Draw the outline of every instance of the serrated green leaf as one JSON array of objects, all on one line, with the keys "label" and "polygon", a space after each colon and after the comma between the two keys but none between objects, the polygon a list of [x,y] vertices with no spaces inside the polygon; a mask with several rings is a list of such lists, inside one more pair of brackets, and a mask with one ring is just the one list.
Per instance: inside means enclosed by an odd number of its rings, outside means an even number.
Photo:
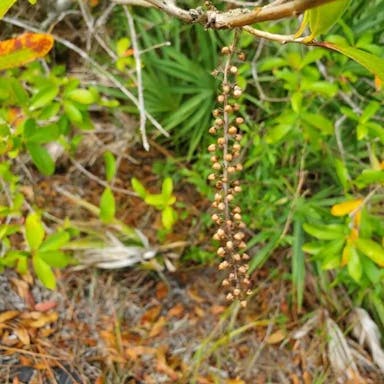
[{"label": "serrated green leaf", "polygon": [[115,176],[116,172],[116,160],[114,156],[110,151],[106,151],[103,156],[104,158],[105,167],[106,179],[109,182],[111,182]]},{"label": "serrated green leaf", "polygon": [[44,241],[39,248],[39,251],[48,251],[57,250],[59,249],[68,243],[70,239],[70,236],[68,232],[64,231],[60,231],[53,234],[47,237]]},{"label": "serrated green leaf", "polygon": [[55,164],[53,160],[47,150],[42,146],[38,144],[34,143],[27,143],[26,146],[31,157],[33,162],[41,173],[47,176],[49,176],[53,174],[55,170]]},{"label": "serrated green leaf", "polygon": [[115,199],[110,187],[106,187],[101,197],[99,206],[100,208],[100,213],[99,215],[101,220],[105,222],[109,222],[114,219],[115,215],[116,208],[115,207]]},{"label": "serrated green leaf", "polygon": [[25,234],[28,245],[31,250],[37,250],[42,243],[45,235],[45,231],[42,223],[40,215],[35,212],[28,214],[25,223]]},{"label": "serrated green leaf", "polygon": [[32,98],[30,103],[30,107],[29,107],[31,111],[42,108],[52,102],[58,94],[59,90],[59,87],[53,84],[51,84],[44,87],[37,92]]},{"label": "serrated green leaf", "polygon": [[56,279],[54,274],[50,266],[42,259],[36,255],[34,255],[32,259],[32,262],[34,270],[36,274],[39,279],[43,284],[43,285],[49,289],[54,290],[56,287]]},{"label": "serrated green leaf", "polygon": [[359,238],[355,242],[357,249],[362,253],[368,257],[378,265],[382,267],[384,267],[384,249],[381,245],[374,241],[370,239]]}]

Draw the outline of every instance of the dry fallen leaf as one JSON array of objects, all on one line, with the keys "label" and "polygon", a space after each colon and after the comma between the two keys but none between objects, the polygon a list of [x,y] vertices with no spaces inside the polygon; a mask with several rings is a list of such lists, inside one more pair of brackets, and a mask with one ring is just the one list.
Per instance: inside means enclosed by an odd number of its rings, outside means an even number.
[{"label": "dry fallen leaf", "polygon": [[28,331],[24,328],[18,328],[14,330],[15,335],[18,337],[22,344],[26,346],[29,345],[30,345],[30,337]]},{"label": "dry fallen leaf", "polygon": [[266,342],[269,344],[276,344],[282,341],[286,338],[286,332],[283,330],[281,329],[273,333],[267,337]]},{"label": "dry fallen leaf", "polygon": [[53,300],[48,300],[36,304],[34,307],[35,310],[38,311],[42,312],[46,312],[56,307],[57,306],[57,302]]},{"label": "dry fallen leaf", "polygon": [[162,300],[163,299],[168,295],[169,289],[167,285],[162,281],[156,285],[156,297],[158,300]]},{"label": "dry fallen leaf", "polygon": [[159,335],[162,331],[167,323],[167,319],[163,316],[161,316],[152,327],[149,333],[149,337],[155,337]]},{"label": "dry fallen leaf", "polygon": [[168,317],[181,317],[184,313],[185,308],[184,307],[181,303],[179,303],[174,306],[168,311]]},{"label": "dry fallen leaf", "polygon": [[162,307],[159,305],[149,308],[143,315],[140,321],[141,325],[146,326],[151,325],[157,319],[160,314]]},{"label": "dry fallen leaf", "polygon": [[12,311],[7,311],[0,313],[0,323],[4,323],[18,316],[20,313],[19,311],[11,310]]}]

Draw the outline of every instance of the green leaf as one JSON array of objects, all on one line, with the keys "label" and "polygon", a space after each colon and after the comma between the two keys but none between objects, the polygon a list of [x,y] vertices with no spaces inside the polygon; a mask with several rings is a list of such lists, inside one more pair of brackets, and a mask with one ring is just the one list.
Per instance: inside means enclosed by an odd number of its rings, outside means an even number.
[{"label": "green leaf", "polygon": [[305,256],[303,250],[302,250],[304,239],[301,220],[297,219],[294,221],[293,240],[292,270],[293,287],[296,293],[296,301],[299,312],[302,307],[303,297],[305,282]]},{"label": "green leaf", "polygon": [[106,179],[110,183],[113,179],[116,173],[116,160],[114,156],[110,151],[106,151],[103,156],[104,156],[105,167]]},{"label": "green leaf", "polygon": [[339,268],[340,264],[340,255],[338,254],[331,253],[327,253],[322,260],[321,265],[321,269],[324,270],[330,270]]},{"label": "green leaf", "polygon": [[333,97],[337,94],[338,90],[338,85],[336,84],[325,81],[304,81],[301,85],[302,92],[303,91],[308,91],[313,93],[317,93],[324,96],[329,98]]},{"label": "green leaf", "polygon": [[344,190],[347,191],[349,187],[350,182],[350,178],[347,167],[346,166],[344,162],[340,159],[335,159],[334,164],[337,176]]},{"label": "green leaf", "polygon": [[363,188],[369,185],[379,183],[384,183],[384,171],[380,170],[376,170],[368,169],[367,170],[363,170],[361,174],[356,178],[355,182],[358,187],[359,188]]},{"label": "green leaf", "polygon": [[34,255],[32,259],[32,262],[34,270],[37,276],[44,286],[52,290],[56,288],[56,279],[54,274],[51,268],[43,259],[36,255]]},{"label": "green leaf", "polygon": [[363,111],[359,119],[360,123],[367,123],[376,113],[380,108],[381,106],[378,102],[374,101],[371,101]]},{"label": "green leaf", "polygon": [[42,146],[38,144],[34,143],[27,143],[26,146],[31,157],[33,162],[41,173],[47,176],[49,176],[53,174],[55,170],[55,164],[53,160],[47,150]]},{"label": "green leaf", "polygon": [[295,113],[299,114],[301,110],[303,95],[301,92],[294,92],[291,97],[291,103],[292,109]]},{"label": "green leaf", "polygon": [[173,190],[173,183],[172,178],[168,177],[166,178],[165,178],[162,184],[162,192],[163,196],[169,199],[171,197]]},{"label": "green leaf", "polygon": [[39,144],[47,143],[58,139],[60,135],[60,131],[59,127],[56,123],[52,123],[45,126],[40,126],[34,125],[33,129],[26,125],[24,131],[24,135],[27,142]]},{"label": "green leaf", "polygon": [[137,179],[136,178],[132,178],[131,180],[131,184],[133,189],[138,196],[143,199],[145,199],[148,194],[147,190],[145,188],[141,182]]},{"label": "green leaf", "polygon": [[289,124],[281,123],[269,129],[265,137],[265,141],[269,144],[272,144],[277,142],[284,138],[294,127],[292,124]]},{"label": "green leaf", "polygon": [[46,86],[41,89],[33,96],[31,100],[30,107],[29,107],[31,111],[42,108],[52,102],[58,94],[59,90],[59,87],[53,84],[51,84]]},{"label": "green leaf", "polygon": [[350,46],[338,45],[333,43],[327,42],[316,43],[317,47],[318,46],[324,47],[341,53],[355,61],[364,67],[369,71],[381,79],[381,81],[384,81],[384,59],[356,48]]},{"label": "green leaf", "polygon": [[311,255],[315,255],[319,253],[323,248],[325,244],[323,243],[325,242],[307,242],[302,245],[302,251]]},{"label": "green leaf", "polygon": [[83,122],[83,117],[81,111],[71,102],[67,100],[63,102],[63,106],[65,114],[66,114],[70,121],[74,124],[79,124]]},{"label": "green leaf", "polygon": [[345,236],[345,226],[336,224],[325,225],[319,224],[315,225],[315,224],[304,223],[303,228],[307,233],[316,238],[322,240],[330,240],[344,238]]},{"label": "green leaf", "polygon": [[10,8],[16,1],[17,0],[2,0],[0,3],[0,19],[5,15]]},{"label": "green leaf", "polygon": [[70,259],[64,252],[56,250],[45,251],[41,251],[39,250],[35,256],[41,259],[51,267],[58,268],[62,268],[66,267],[70,263]]},{"label": "green leaf", "polygon": [[94,95],[91,91],[84,89],[77,89],[70,92],[65,96],[71,100],[77,102],[81,104],[87,105],[95,103],[96,99]]},{"label": "green leaf", "polygon": [[334,129],[333,126],[333,122],[322,115],[313,113],[305,113],[301,116],[305,123],[310,125],[316,128],[322,133],[325,135],[329,135],[333,134]]},{"label": "green leaf", "polygon": [[35,212],[28,214],[25,223],[25,234],[28,245],[31,250],[37,250],[42,243],[45,235],[45,231],[42,223],[40,215]]},{"label": "green leaf", "polygon": [[119,39],[116,45],[116,51],[118,56],[122,57],[130,46],[131,44],[131,42],[129,38],[125,37],[120,39]]},{"label": "green leaf", "polygon": [[101,197],[99,206],[100,208],[100,213],[99,215],[101,220],[105,222],[110,222],[115,216],[115,201],[114,196],[110,188],[111,187],[106,187]]},{"label": "green leaf", "polygon": [[350,0],[338,0],[333,2],[322,5],[306,11],[311,32],[311,39],[313,39],[319,35],[327,32],[338,20],[342,15],[346,7]]},{"label": "green leaf", "polygon": [[175,212],[171,206],[166,206],[162,211],[162,223],[165,229],[170,230],[171,230],[176,220],[175,216],[176,218]]},{"label": "green leaf", "polygon": [[370,239],[368,239],[358,238],[355,243],[358,250],[362,253],[368,257],[378,265],[382,267],[384,267],[384,249],[381,245],[374,241]]},{"label": "green leaf", "polygon": [[356,250],[353,246],[348,246],[349,248],[349,255],[350,253],[349,261],[347,267],[349,275],[350,275],[358,284],[361,280],[363,269],[358,252]]},{"label": "green leaf", "polygon": [[68,232],[64,231],[60,231],[48,236],[39,248],[39,251],[48,251],[57,250],[59,249],[68,243],[70,239],[70,236]]},{"label": "green leaf", "polygon": [[167,197],[162,194],[150,194],[146,196],[144,200],[147,204],[155,207],[159,209],[167,205],[168,201]]},{"label": "green leaf", "polygon": [[28,270],[28,258],[26,257],[21,257],[17,260],[16,269],[19,274],[25,274]]}]

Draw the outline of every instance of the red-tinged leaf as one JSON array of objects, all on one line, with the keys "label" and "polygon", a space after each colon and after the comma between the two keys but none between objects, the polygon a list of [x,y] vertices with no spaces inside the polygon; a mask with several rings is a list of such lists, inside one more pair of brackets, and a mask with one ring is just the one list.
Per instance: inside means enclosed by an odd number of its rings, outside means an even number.
[{"label": "red-tinged leaf", "polygon": [[48,34],[25,33],[17,37],[4,41],[0,41],[0,70],[21,66],[44,56],[51,50],[54,41],[52,35]]},{"label": "red-tinged leaf", "polygon": [[384,81],[384,59],[382,58],[357,48],[345,45],[336,44],[328,42],[321,42],[319,43],[312,43],[312,45],[318,46],[330,49],[338,52],[343,54],[363,66],[369,71],[382,81]]},{"label": "red-tinged leaf", "polygon": [[34,310],[40,312],[46,312],[56,307],[57,305],[57,301],[53,300],[47,300],[36,304],[34,307]]}]

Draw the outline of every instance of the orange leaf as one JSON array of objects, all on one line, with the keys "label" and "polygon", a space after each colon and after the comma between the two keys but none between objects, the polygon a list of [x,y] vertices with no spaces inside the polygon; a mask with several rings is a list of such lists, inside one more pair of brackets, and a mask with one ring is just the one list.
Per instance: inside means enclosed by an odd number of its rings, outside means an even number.
[{"label": "orange leaf", "polygon": [[181,317],[184,313],[184,308],[183,304],[179,303],[174,306],[168,311],[168,317]]},{"label": "orange leaf", "polygon": [[331,214],[335,216],[343,216],[348,214],[359,208],[363,201],[362,199],[356,199],[354,200],[346,201],[339,204],[334,205],[331,209]]},{"label": "orange leaf", "polygon": [[4,323],[18,316],[20,312],[19,311],[11,310],[10,311],[2,312],[0,315],[0,323]]},{"label": "orange leaf", "polygon": [[14,332],[15,334],[22,343],[24,345],[30,345],[30,338],[28,332],[25,328],[18,328],[14,330]]},{"label": "orange leaf", "polygon": [[374,82],[375,88],[377,91],[381,90],[383,83],[381,79],[376,75],[374,79]]},{"label": "orange leaf", "polygon": [[162,331],[167,323],[167,321],[165,317],[163,316],[161,316],[156,322],[151,329],[149,333],[149,337],[155,337],[159,335]]},{"label": "orange leaf", "polygon": [[0,70],[21,66],[44,56],[51,50],[54,41],[52,35],[48,34],[26,33],[8,40],[0,41]]}]

